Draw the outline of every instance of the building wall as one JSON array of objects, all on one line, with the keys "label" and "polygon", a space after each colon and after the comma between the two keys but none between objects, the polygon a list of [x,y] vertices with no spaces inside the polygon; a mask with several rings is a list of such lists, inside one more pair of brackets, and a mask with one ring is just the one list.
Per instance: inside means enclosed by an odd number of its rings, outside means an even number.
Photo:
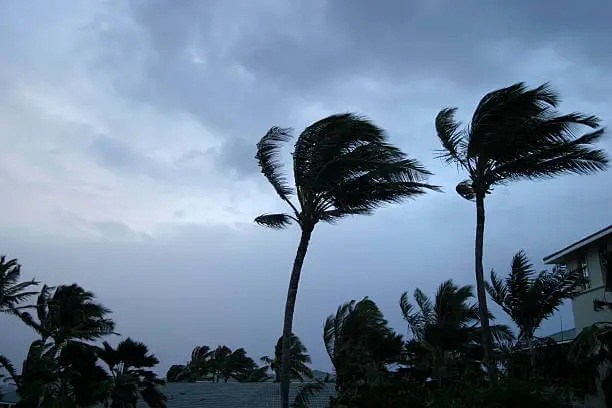
[{"label": "building wall", "polygon": [[607,321],[612,321],[612,310],[595,311],[593,305],[593,300],[600,300],[612,302],[612,292],[604,292],[604,278],[599,255],[599,250],[602,245],[606,245],[609,251],[612,251],[612,236],[608,236],[604,241],[598,241],[593,243],[568,260],[567,265],[570,269],[578,268],[581,257],[586,255],[587,261],[587,266],[590,282],[590,287],[577,297],[573,299],[572,303],[575,325],[578,334],[585,327],[598,322]]}]

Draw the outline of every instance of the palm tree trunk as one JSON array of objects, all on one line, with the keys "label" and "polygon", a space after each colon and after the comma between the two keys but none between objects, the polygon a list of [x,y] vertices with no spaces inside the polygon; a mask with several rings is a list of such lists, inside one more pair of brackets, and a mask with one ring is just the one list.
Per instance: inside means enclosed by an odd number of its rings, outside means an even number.
[{"label": "palm tree trunk", "polygon": [[285,310],[282,342],[280,390],[281,398],[281,408],[289,408],[290,369],[291,355],[290,357],[291,338],[294,310],[301,271],[312,232],[313,226],[306,226],[302,225],[302,230],[300,242],[295,257],[288,290]]},{"label": "palm tree trunk", "polygon": [[482,329],[482,342],[484,350],[485,363],[487,368],[488,377],[491,383],[496,380],[496,366],[493,357],[490,326],[489,321],[486,294],[484,281],[483,262],[484,231],[485,221],[484,195],[477,194],[476,199],[477,218],[475,244],[475,266],[477,293],[479,308],[480,321]]}]

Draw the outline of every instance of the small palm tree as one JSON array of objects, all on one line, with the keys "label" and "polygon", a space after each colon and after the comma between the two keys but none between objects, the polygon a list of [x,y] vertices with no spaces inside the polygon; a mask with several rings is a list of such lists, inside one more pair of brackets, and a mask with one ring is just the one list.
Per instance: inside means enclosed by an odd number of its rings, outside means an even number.
[{"label": "small palm tree", "polygon": [[21,266],[16,259],[6,260],[6,256],[0,256],[0,313],[16,314],[21,310],[29,306],[19,306],[20,304],[39,292],[34,291],[25,291],[29,288],[39,284],[35,280],[19,282],[21,273]]},{"label": "small palm tree", "polygon": [[[476,202],[475,270],[479,311],[483,327],[483,341],[489,374],[496,372],[491,353],[492,347],[489,327],[482,259],[485,217],[484,199],[495,186],[525,179],[532,180],[552,178],[565,173],[588,174],[603,170],[607,167],[608,159],[604,151],[592,147],[605,132],[599,126],[600,121],[597,117],[574,113],[560,115],[556,110],[560,97],[546,84],[529,90],[523,82],[511,86],[491,92],[482,98],[474,113],[469,126],[462,129],[460,123],[455,120],[456,107],[443,109],[436,117],[436,131],[443,147],[439,156],[448,163],[454,163],[468,174],[468,178],[457,185],[457,192],[463,197]],[[594,130],[583,134],[579,131],[583,126]]]},{"label": "small palm tree", "polygon": [[[444,370],[455,362],[467,358],[474,359],[477,365],[477,358],[482,345],[481,326],[478,305],[469,301],[474,297],[472,286],[466,286],[458,287],[452,280],[447,280],[440,285],[436,293],[434,302],[419,289],[415,289],[414,296],[416,307],[408,301],[408,292],[403,293],[400,299],[400,307],[403,318],[407,322],[413,339],[407,344],[408,348],[415,351],[419,356],[419,360],[432,368],[434,378],[441,380],[444,374]],[[494,336],[498,341],[505,341],[513,339],[513,335],[508,327],[504,325],[492,325],[491,329]]]},{"label": "small palm tree", "polygon": [[[291,333],[290,342],[290,365],[291,379],[303,382],[306,378],[311,379],[313,378],[313,372],[308,366],[311,362],[311,358],[309,354],[307,354],[307,349],[296,334]],[[282,346],[283,340],[281,336],[275,346],[275,351],[274,358],[267,356],[261,357],[261,361],[267,365],[267,367],[273,371],[275,375],[275,382],[281,382],[281,376]]]},{"label": "small palm tree", "polygon": [[529,346],[533,352],[534,333],[539,327],[543,321],[553,315],[567,298],[571,298],[583,289],[585,281],[582,271],[556,267],[551,271],[543,271],[537,274],[524,251],[520,251],[513,256],[510,273],[502,281],[492,269],[490,277],[491,283],[485,282],[487,291],[491,297],[513,321],[519,329],[518,342]]},{"label": "small palm tree", "polygon": [[106,406],[113,408],[135,408],[138,400],[141,397],[150,408],[161,408],[165,407],[166,398],[158,386],[164,384],[151,369],[160,362],[155,356],[149,353],[148,347],[144,344],[128,338],[119,343],[115,350],[108,342],[104,342],[102,347],[98,350],[98,357],[107,365],[112,377],[110,389]]},{"label": "small palm tree", "polygon": [[[387,203],[394,203],[421,195],[437,187],[424,183],[430,173],[417,161],[406,157],[404,153],[387,142],[386,134],[371,122],[354,114],[349,113],[329,116],[307,127],[298,137],[293,154],[293,174],[295,188],[291,187],[283,171],[279,153],[283,144],[291,139],[291,130],[277,127],[271,128],[258,144],[256,157],[262,172],[279,196],[289,207],[291,213],[266,214],[256,218],[255,223],[280,230],[295,222],[302,232],[292,269],[286,303],[282,337],[284,341],[281,375],[281,408],[289,408],[290,356],[289,352],[294,310],[301,270],[312,233],[317,223],[324,222],[333,223],[349,215],[370,214],[377,208]],[[297,202],[291,201],[294,193],[297,197]]]},{"label": "small palm tree", "polygon": [[323,336],[325,347],[334,367],[336,376],[336,389],[340,397],[347,406],[357,406],[355,399],[360,399],[365,388],[369,388],[375,394],[381,390],[380,386],[387,383],[392,377],[387,365],[400,361],[402,350],[402,336],[395,333],[389,326],[381,311],[374,302],[366,297],[360,301],[353,300],[340,306],[335,314],[327,318],[324,327]]}]

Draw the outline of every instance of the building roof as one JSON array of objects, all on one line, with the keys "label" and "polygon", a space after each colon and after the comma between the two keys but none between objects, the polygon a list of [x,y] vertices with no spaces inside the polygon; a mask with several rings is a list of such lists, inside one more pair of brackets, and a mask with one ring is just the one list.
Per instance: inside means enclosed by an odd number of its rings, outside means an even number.
[{"label": "building roof", "polygon": [[562,331],[561,331],[544,337],[554,340],[557,343],[562,343],[569,342],[574,340],[576,336],[576,330],[577,329],[574,328]]},{"label": "building roof", "polygon": [[[169,383],[162,387],[162,392],[167,396],[167,408],[277,408],[280,404],[280,392],[278,383],[263,382],[257,383],[240,383],[234,382],[222,383],[204,382],[202,383]],[[335,396],[335,383],[322,383],[323,388],[312,395],[308,403],[308,408],[329,408],[330,397]],[[290,401],[295,401],[296,395],[307,383],[292,383],[290,389]],[[1,402],[15,403],[19,400],[17,394],[12,391],[13,396],[6,393]],[[136,408],[149,408],[143,401],[139,400]]]},{"label": "building roof", "polygon": [[0,390],[0,395],[3,395],[0,399],[0,406],[4,404],[15,404],[19,401],[19,397],[16,391],[15,390],[1,389]]},{"label": "building roof", "polygon": [[547,256],[543,258],[544,263],[548,264],[563,263],[566,256],[587,245],[609,235],[612,235],[612,225],[611,225],[598,231],[580,240],[557,251],[552,254]]},{"label": "building roof", "polygon": [[[280,406],[280,395],[279,384],[266,382],[258,383],[238,383],[234,382],[222,383],[205,382],[207,383],[168,383],[162,390],[168,399],[167,404],[168,408],[272,408]],[[314,393],[310,400],[309,408],[329,408],[330,397],[335,395],[335,383],[324,383],[322,389]],[[290,400],[294,401],[299,390],[306,384],[292,383],[290,390]],[[139,408],[147,406],[139,404]]]}]

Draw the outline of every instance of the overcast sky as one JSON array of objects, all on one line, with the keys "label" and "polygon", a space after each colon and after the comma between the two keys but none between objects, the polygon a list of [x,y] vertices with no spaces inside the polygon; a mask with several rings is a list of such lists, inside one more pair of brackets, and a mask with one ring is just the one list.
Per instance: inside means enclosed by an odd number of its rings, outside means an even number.
[{"label": "overcast sky", "polygon": [[[271,353],[280,332],[289,273],[298,239],[297,230],[271,231],[252,225],[253,216],[283,208],[254,161],[255,144],[272,124],[301,130],[308,124],[332,113],[352,111],[365,114],[389,132],[390,140],[436,173],[431,181],[447,190],[378,211],[374,216],[349,218],[334,226],[318,225],[305,263],[295,313],[294,329],[310,350],[315,368],[331,369],[321,337],[323,320],[343,302],[370,295],[399,332],[405,333],[397,302],[402,292],[419,287],[429,294],[448,277],[462,284],[473,284],[474,205],[457,196],[453,188],[463,175],[432,157],[439,146],[433,124],[436,113],[445,106],[459,106],[459,118],[468,119],[479,99],[487,92],[523,80],[533,87],[547,80],[562,94],[564,112],[575,110],[600,115],[607,124],[612,119],[611,7],[607,1],[471,1],[261,0],[3,1],[0,30],[0,251],[23,262],[23,278],[33,277],[53,285],[78,282],[112,310],[120,333],[146,342],[161,359],[160,373],[173,363],[184,363],[193,347],[200,344],[245,347],[252,358]],[[540,269],[542,257],[611,223],[612,172],[591,176],[568,176],[545,182],[524,182],[497,188],[486,202],[485,268],[505,273],[515,252],[523,247]],[[0,316],[0,350],[14,360],[22,359],[33,334],[13,317]],[[569,305],[541,329],[547,333],[574,326]],[[602,144],[612,150],[611,137]],[[499,320],[508,321],[496,308]]]}]

